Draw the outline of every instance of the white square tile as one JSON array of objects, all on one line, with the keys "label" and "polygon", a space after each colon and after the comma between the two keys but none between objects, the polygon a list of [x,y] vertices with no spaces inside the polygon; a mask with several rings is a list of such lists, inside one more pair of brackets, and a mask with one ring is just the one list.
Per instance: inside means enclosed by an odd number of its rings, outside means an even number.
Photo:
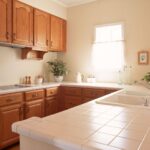
[{"label": "white square tile", "polygon": [[131,140],[123,138],[117,137],[117,139],[116,137],[110,145],[124,150],[137,150],[140,144],[141,143],[135,140]]},{"label": "white square tile", "polygon": [[114,127],[109,126],[105,126],[103,127],[98,131],[108,134],[112,135],[116,135],[114,136],[118,135],[121,131],[123,129]]},{"label": "white square tile", "polygon": [[96,133],[87,139],[90,141],[94,141],[99,143],[106,144],[106,145],[110,143],[115,137],[115,136],[107,134],[101,132],[97,132],[99,133]]},{"label": "white square tile", "polygon": [[83,150],[121,150],[121,149],[106,145],[91,141],[86,143],[85,144],[82,149]]},{"label": "white square tile", "polygon": [[145,132],[138,131],[132,130],[123,130],[119,135],[119,137],[121,137],[135,140],[142,141],[143,137],[144,139]]}]

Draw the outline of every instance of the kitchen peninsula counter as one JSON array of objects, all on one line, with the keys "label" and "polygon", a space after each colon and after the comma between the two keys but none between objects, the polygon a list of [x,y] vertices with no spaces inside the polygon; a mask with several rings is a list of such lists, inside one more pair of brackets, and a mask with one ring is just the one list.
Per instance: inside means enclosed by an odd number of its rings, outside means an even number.
[{"label": "kitchen peninsula counter", "polygon": [[[12,128],[14,132],[20,134],[21,150],[34,150],[32,149],[41,150],[103,150],[150,150],[150,109],[141,107],[121,106],[98,104],[94,101],[89,102],[65,111],[47,117],[41,118],[34,117],[20,122],[14,123]],[[142,92],[149,93],[150,91],[144,87],[135,88],[141,92],[141,88],[146,90]],[[115,93],[107,95],[111,97]]]}]

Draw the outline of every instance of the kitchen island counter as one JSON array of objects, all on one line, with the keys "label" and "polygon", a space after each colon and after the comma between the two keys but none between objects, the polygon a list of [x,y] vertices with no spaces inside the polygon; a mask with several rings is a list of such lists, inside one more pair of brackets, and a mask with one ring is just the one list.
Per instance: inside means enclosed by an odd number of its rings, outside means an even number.
[{"label": "kitchen island counter", "polygon": [[[44,118],[31,118],[27,120],[15,123],[14,123],[12,128],[14,132],[20,134],[20,142],[21,150],[34,150],[32,149],[41,150],[102,150],[150,150],[150,109],[141,107],[121,106],[98,104],[94,100],[85,104],[76,107]],[[114,95],[110,94],[109,96]]]}]

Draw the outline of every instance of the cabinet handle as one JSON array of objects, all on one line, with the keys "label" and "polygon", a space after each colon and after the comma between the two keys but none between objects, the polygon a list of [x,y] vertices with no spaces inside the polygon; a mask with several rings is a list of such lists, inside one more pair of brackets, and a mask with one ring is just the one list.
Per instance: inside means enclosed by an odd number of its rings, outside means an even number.
[{"label": "cabinet handle", "polygon": [[13,38],[15,41],[16,37],[16,33],[13,33]]},{"label": "cabinet handle", "polygon": [[34,98],[38,96],[38,94],[36,93],[34,94],[32,94],[33,99]]},{"label": "cabinet handle", "polygon": [[46,42],[47,47],[49,42],[47,39]]},{"label": "cabinet handle", "polygon": [[14,100],[12,99],[6,99],[7,102],[12,102]]},{"label": "cabinet handle", "polygon": [[9,32],[6,32],[6,38],[9,39]]}]

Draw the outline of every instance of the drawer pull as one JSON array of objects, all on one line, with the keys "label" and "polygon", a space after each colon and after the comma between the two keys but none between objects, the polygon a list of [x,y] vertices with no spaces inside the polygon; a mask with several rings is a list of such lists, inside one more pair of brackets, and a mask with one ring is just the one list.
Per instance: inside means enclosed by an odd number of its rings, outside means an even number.
[{"label": "drawer pull", "polygon": [[12,99],[6,99],[7,102],[12,102],[14,100]]},{"label": "drawer pull", "polygon": [[38,96],[38,94],[36,93],[34,94],[32,94],[33,99],[34,98]]}]

